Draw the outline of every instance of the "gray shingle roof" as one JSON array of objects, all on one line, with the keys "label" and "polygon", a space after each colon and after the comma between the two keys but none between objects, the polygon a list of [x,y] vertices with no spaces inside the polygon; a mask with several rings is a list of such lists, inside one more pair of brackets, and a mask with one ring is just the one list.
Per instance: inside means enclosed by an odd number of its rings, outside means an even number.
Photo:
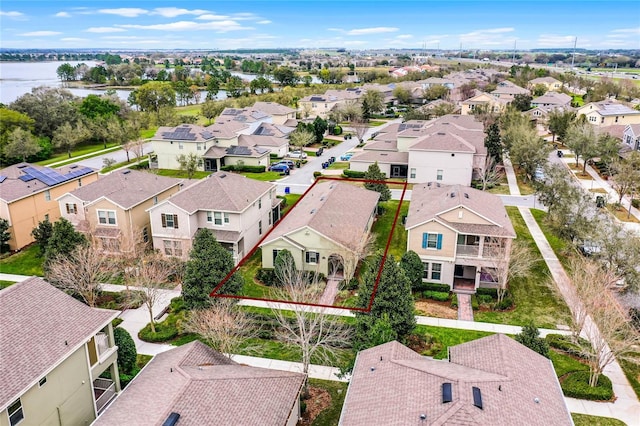
[{"label": "gray shingle roof", "polygon": [[[420,424],[420,415],[425,414],[429,425],[573,425],[550,361],[506,336],[497,334],[450,348],[450,362],[423,357],[397,342],[392,342],[359,352],[343,408],[340,424],[344,426],[379,425],[400,426]],[[452,402],[442,402],[442,383],[451,383]],[[482,410],[474,405],[472,387],[479,387],[482,398]]]},{"label": "gray shingle roof", "polygon": [[88,203],[92,202],[102,197],[112,201],[125,209],[128,209],[140,203],[149,199],[155,195],[181,184],[185,180],[162,176],[146,172],[133,170],[124,170],[120,171],[115,171],[105,176],[101,177],[96,181],[72,191],[71,194],[79,199]]},{"label": "gray shingle roof", "polygon": [[140,425],[144,424],[159,425],[173,412],[180,414],[179,426],[201,425],[285,425],[296,402],[304,380],[303,374],[245,366],[236,363],[198,341],[158,354],[96,421],[94,425]]},{"label": "gray shingle roof", "polygon": [[296,112],[296,110],[280,104],[272,102],[255,102],[252,108],[263,112],[269,115],[283,115],[290,114]]},{"label": "gray shingle roof", "polygon": [[[502,202],[498,196],[475,189],[459,185],[448,186],[435,183],[417,184],[413,187],[410,205],[405,227],[409,229],[433,219],[437,219],[462,233],[476,233],[482,235],[509,237],[515,238],[516,234]],[[463,206],[496,224],[494,225],[480,225],[461,223],[450,223],[439,217],[439,215],[459,206]]]},{"label": "gray shingle roof", "polygon": [[355,249],[362,237],[372,212],[377,204],[380,194],[376,192],[368,190],[344,182],[329,181],[316,184],[276,226],[262,244],[265,244],[306,226],[350,249]]},{"label": "gray shingle roof", "polygon": [[33,277],[0,291],[0,411],[43,377],[55,366],[65,359],[86,342],[118,315],[118,311],[91,308],[56,288],[40,278]]},{"label": "gray shingle roof", "polygon": [[244,210],[257,200],[262,195],[272,189],[274,185],[270,183],[253,180],[238,174],[227,172],[217,172],[192,185],[169,198],[168,201],[191,214],[199,210],[212,210],[234,212],[240,212]]},{"label": "gray shingle roof", "polygon": [[407,165],[409,156],[408,152],[384,152],[369,150],[371,151],[364,151],[353,156],[350,160],[352,162],[364,161],[365,162],[376,162],[384,164],[402,164]]}]

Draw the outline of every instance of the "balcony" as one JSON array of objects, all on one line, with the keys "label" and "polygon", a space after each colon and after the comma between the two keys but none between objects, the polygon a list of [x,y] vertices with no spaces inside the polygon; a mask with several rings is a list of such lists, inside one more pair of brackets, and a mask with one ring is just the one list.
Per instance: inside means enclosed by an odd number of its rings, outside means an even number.
[{"label": "balcony", "polygon": [[115,382],[109,379],[103,378],[98,378],[93,381],[93,389],[97,412],[99,415],[112,399],[115,398],[116,394]]},{"label": "balcony", "polygon": [[479,245],[473,245],[457,244],[457,255],[460,256],[469,256],[478,257],[479,253]]}]

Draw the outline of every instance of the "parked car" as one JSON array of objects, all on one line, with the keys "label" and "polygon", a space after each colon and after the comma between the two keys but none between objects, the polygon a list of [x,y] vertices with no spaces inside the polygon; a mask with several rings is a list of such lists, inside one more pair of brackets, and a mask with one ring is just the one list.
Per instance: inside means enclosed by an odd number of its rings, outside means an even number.
[{"label": "parked car", "polygon": [[598,195],[595,200],[597,208],[604,208],[606,205],[606,200],[604,196],[600,195]]},{"label": "parked car", "polygon": [[290,160],[282,160],[277,163],[273,163],[276,164],[285,164],[291,169],[292,169],[296,166],[295,165],[294,161]]},{"label": "parked car", "polygon": [[296,151],[290,151],[288,155],[288,157],[293,158],[305,159],[307,158],[307,154],[305,152],[298,150],[294,150]]},{"label": "parked car", "polygon": [[588,257],[595,256],[601,253],[602,249],[600,245],[592,241],[586,240],[578,245],[578,249],[583,256]]},{"label": "parked car", "polygon": [[349,152],[348,152],[344,154],[340,157],[341,162],[342,161],[349,161],[350,159],[354,154],[355,153]]},{"label": "parked car", "polygon": [[320,147],[316,152],[316,156],[321,156],[323,153],[324,148],[322,147]]},{"label": "parked car", "polygon": [[290,172],[290,169],[287,164],[279,163],[275,163],[277,164],[274,164],[269,167],[269,171],[277,172],[287,174],[287,176]]},{"label": "parked car", "polygon": [[536,181],[541,181],[545,180],[545,176],[544,169],[541,167],[537,167],[534,173],[533,179]]}]

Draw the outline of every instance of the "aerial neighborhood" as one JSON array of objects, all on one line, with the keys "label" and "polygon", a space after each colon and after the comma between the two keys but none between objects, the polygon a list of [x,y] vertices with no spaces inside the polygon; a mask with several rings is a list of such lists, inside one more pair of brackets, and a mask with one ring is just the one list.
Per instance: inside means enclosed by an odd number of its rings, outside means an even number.
[{"label": "aerial neighborhood", "polygon": [[[55,61],[61,85],[36,87],[0,107],[0,425],[403,425],[636,425],[640,423],[640,100],[638,51],[468,51],[390,49],[164,50],[2,52],[0,68],[13,61],[27,67]],[[103,94],[72,94],[89,89]]]}]

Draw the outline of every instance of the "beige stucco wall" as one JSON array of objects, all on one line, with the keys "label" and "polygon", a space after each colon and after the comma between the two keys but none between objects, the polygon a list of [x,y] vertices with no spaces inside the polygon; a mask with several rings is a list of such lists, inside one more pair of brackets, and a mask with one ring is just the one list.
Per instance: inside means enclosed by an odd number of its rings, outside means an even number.
[{"label": "beige stucco wall", "polygon": [[[440,182],[441,184],[452,185],[458,184],[466,186],[470,185],[472,177],[474,156],[473,153],[457,153],[452,157],[452,152],[421,151],[411,150],[409,157],[409,170],[408,183]],[[437,180],[437,170],[443,170],[442,180]],[[411,168],[416,168],[416,173],[415,178],[411,178]]]},{"label": "beige stucco wall", "polygon": [[[212,141],[201,142],[183,141],[179,141],[151,140],[153,153],[157,154],[158,168],[165,169],[178,169],[179,167],[176,157],[182,154],[187,155],[191,153],[201,156],[212,146],[227,147],[238,144],[238,136],[226,139],[217,138],[217,144]],[[197,169],[204,170],[204,164]],[[198,144],[200,144],[200,150],[198,150]]]},{"label": "beige stucco wall", "polygon": [[[407,251],[412,250],[421,255],[428,255],[429,257],[446,258],[454,258],[457,235],[455,231],[435,221],[432,221],[413,228],[408,232],[407,243]],[[434,249],[422,249],[422,238],[424,232],[429,233],[438,233],[442,234],[442,247],[440,250]]]},{"label": "beige stucco wall", "polygon": [[587,121],[592,124],[598,126],[624,125],[633,124],[640,124],[640,114],[625,115],[613,116],[601,116],[597,111],[592,111],[585,114]]},{"label": "beige stucco wall", "polygon": [[[46,382],[41,388],[37,383],[20,397],[24,415],[24,420],[20,422],[20,426],[63,425],[89,425],[95,418],[95,413],[91,380],[87,363],[85,346],[83,345],[51,372],[46,377]],[[0,416],[0,426],[9,426],[6,409]]]},{"label": "beige stucco wall", "polygon": [[455,209],[449,211],[443,214],[439,214],[439,217],[449,222],[456,223],[479,224],[488,225],[492,225],[492,223],[473,212],[462,206]]},{"label": "beige stucco wall", "polygon": [[232,165],[243,164],[247,166],[263,166],[268,167],[270,158],[268,152],[264,156],[260,157],[228,156],[224,158],[225,162],[225,165]]},{"label": "beige stucco wall", "polygon": [[[59,205],[55,199],[79,187],[78,181],[81,179],[83,186],[97,180],[98,176],[97,172],[54,186],[45,188],[45,185],[39,182],[35,185],[40,191],[32,195],[10,203],[0,210],[3,214],[1,217],[9,220],[11,227],[11,238],[9,241],[9,245],[12,250],[19,249],[35,241],[30,233],[38,224],[38,222],[45,220],[45,215],[49,215],[49,221],[53,223],[61,217]],[[49,189],[50,201],[45,200],[45,190]]]},{"label": "beige stucco wall", "polygon": [[296,115],[295,111],[292,112],[287,114],[279,115],[273,115],[272,118],[273,123],[277,125],[281,125],[285,123],[288,119],[295,119]]}]

